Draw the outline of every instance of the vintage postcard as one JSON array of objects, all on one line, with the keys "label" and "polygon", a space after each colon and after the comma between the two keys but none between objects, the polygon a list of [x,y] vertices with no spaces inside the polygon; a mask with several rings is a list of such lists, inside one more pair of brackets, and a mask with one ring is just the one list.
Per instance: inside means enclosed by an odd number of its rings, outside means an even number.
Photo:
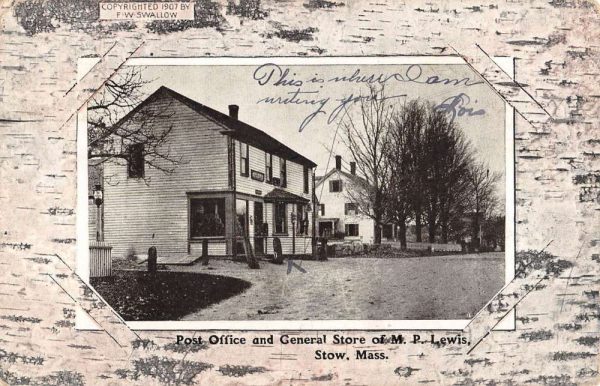
[{"label": "vintage postcard", "polygon": [[592,2],[472,3],[419,4],[415,2],[210,0],[141,2],[20,0],[2,6],[1,136],[2,280],[0,379],[9,384],[249,384],[491,384],[590,385],[598,383],[599,190],[598,179],[598,5]]},{"label": "vintage postcard", "polygon": [[[158,60],[144,57],[125,64],[88,103],[80,138],[87,138],[88,185],[80,194],[91,199],[78,213],[88,212],[88,247],[80,243],[82,266],[89,260],[90,284],[133,328],[224,328],[351,329],[424,327],[461,328],[514,276],[514,210],[513,189],[506,190],[506,179],[513,180],[513,110],[458,56],[414,57],[333,57],[318,61],[307,58],[282,58]],[[155,274],[147,272],[151,264],[164,268]],[[124,270],[106,270],[106,265],[115,265]]]}]

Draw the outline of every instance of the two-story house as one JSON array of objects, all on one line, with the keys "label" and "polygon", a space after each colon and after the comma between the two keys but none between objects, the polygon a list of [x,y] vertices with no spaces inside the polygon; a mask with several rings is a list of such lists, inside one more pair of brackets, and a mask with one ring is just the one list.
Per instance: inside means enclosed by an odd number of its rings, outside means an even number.
[{"label": "two-story house", "polygon": [[[171,174],[146,165],[143,158],[143,143],[125,143],[129,155],[125,162],[104,162],[103,234],[105,242],[113,247],[113,256],[124,256],[132,251],[144,255],[150,246],[156,246],[159,256],[200,256],[203,241],[208,240],[208,251],[211,256],[241,254],[240,239],[244,236],[248,237],[257,256],[273,254],[273,240],[276,236],[281,242],[283,254],[311,254],[313,246],[314,212],[313,200],[315,163],[258,129],[238,119],[238,105],[229,105],[229,114],[225,114],[197,102],[165,87],[161,87],[125,116],[117,124],[123,126],[140,124],[136,116],[153,109],[166,112],[150,122],[157,127],[171,127],[165,146],[171,154],[175,154],[182,159]],[[95,229],[90,229],[91,240],[96,233]]]},{"label": "two-story house", "polygon": [[365,189],[368,182],[356,174],[356,162],[350,162],[350,172],[342,170],[342,157],[338,155],[335,158],[335,167],[323,176],[318,178],[315,187],[316,198],[319,203],[317,225],[319,237],[326,237],[343,238],[347,240],[353,240],[369,244],[374,242],[375,222],[371,217],[359,212],[357,201],[361,193],[359,189]]}]

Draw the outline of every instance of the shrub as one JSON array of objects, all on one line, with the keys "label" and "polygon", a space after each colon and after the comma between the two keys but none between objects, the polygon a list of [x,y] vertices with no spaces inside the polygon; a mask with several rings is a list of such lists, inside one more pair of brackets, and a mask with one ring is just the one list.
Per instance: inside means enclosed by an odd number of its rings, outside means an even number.
[{"label": "shrub", "polygon": [[126,259],[130,261],[136,261],[137,259],[137,253],[135,247],[131,246],[127,249],[126,255]]}]

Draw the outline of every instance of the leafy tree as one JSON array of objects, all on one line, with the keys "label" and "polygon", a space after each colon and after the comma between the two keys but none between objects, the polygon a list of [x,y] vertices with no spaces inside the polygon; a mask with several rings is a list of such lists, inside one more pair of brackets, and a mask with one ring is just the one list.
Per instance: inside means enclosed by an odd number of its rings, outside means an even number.
[{"label": "leafy tree", "polygon": [[398,227],[401,248],[405,249],[407,245],[406,235],[408,222],[412,218],[416,218],[416,214],[420,209],[422,192],[416,187],[420,186],[419,176],[423,151],[421,141],[425,118],[426,106],[418,100],[413,100],[394,112],[390,124],[388,135],[388,145],[386,149],[387,162],[389,169],[387,188],[385,199],[386,208],[389,220]]}]

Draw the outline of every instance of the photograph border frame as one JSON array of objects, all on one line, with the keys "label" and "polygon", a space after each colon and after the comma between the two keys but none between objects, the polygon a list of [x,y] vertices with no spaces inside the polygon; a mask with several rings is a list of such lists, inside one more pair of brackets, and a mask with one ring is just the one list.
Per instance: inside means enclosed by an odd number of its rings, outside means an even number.
[{"label": "photograph border frame", "polygon": [[[434,320],[255,320],[165,321],[124,321],[121,317],[89,283],[88,187],[88,167],[77,167],[77,210],[76,227],[77,241],[76,272],[83,282],[132,330],[160,331],[211,330],[264,331],[299,330],[314,331],[347,330],[373,331],[379,330],[464,330],[473,319]],[[441,64],[466,65],[487,83],[487,80],[459,55],[422,56],[412,55],[405,56],[391,55],[389,56],[346,56],[292,57],[288,56],[250,57],[221,56],[217,57],[135,57],[127,59],[122,66],[196,66],[200,65],[221,66],[236,66],[272,63],[283,65],[311,65],[344,64],[353,65],[418,64],[422,65]],[[492,87],[488,84],[505,105],[505,223],[505,287],[514,279],[516,242],[515,213],[516,192],[515,187],[515,109]],[[87,165],[87,103],[77,111],[77,165]],[[84,310],[80,309],[77,313],[75,328],[79,330],[97,330],[102,329],[86,315]],[[492,58],[495,64],[515,79],[514,58],[502,56]],[[101,58],[78,58],[78,81],[99,62]],[[516,322],[513,308],[493,330],[514,330]],[[475,318],[485,306],[472,317]],[[503,286],[497,293],[503,291]]]}]

